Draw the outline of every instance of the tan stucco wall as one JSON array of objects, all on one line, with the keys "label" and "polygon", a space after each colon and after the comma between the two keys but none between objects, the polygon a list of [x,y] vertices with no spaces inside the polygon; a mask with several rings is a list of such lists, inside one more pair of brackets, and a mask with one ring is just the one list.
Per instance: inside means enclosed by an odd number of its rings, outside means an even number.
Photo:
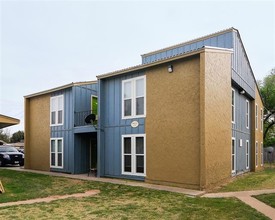
[{"label": "tan stucco wall", "polygon": [[146,71],[146,88],[147,108],[145,129],[146,135],[146,161],[147,165],[146,172],[146,182],[162,183],[172,185],[177,185],[190,188],[199,188],[199,149],[200,143],[199,138],[200,134],[199,107],[199,84],[200,64],[199,55],[181,60],[171,63],[174,69],[173,73],[168,73],[167,68],[168,64],[161,65],[150,69]]},{"label": "tan stucco wall", "polygon": [[[263,168],[263,166],[261,166],[261,143],[263,143],[263,131],[261,131],[261,109],[263,109],[264,111],[263,104],[259,92],[257,88],[255,88],[255,99],[252,103],[252,107],[251,111],[252,117],[252,122],[251,127],[252,125],[252,131],[251,156],[251,165],[252,171],[256,171],[264,169]],[[256,152],[255,154],[256,140],[258,143],[258,167],[255,166],[255,160]],[[256,131],[256,107],[256,103],[258,106],[258,128]]]},{"label": "tan stucco wall", "polygon": [[200,121],[201,131],[200,135],[201,139],[201,179],[200,181],[201,189],[207,188],[212,185],[231,177],[231,94],[231,54],[230,52],[206,50],[205,53],[201,53],[201,57],[200,64],[201,68],[200,73],[200,86],[201,90],[200,103]]},{"label": "tan stucco wall", "polygon": [[49,156],[50,139],[50,95],[46,95],[39,96],[25,99],[25,168],[49,171],[50,169],[50,163],[49,161],[50,155]]}]

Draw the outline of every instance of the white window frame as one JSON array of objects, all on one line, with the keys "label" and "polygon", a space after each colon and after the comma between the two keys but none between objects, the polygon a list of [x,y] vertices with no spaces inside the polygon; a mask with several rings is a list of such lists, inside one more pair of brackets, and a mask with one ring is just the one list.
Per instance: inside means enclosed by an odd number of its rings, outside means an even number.
[{"label": "white window frame", "polygon": [[258,141],[256,141],[255,146],[255,165],[257,169],[258,166]]},{"label": "white window frame", "polygon": [[235,111],[236,113],[235,109],[235,105],[236,99],[235,101],[236,98],[235,91],[232,87],[232,93],[233,91],[232,95],[233,93],[234,102],[232,105],[232,96],[231,99],[231,115],[232,113],[232,109],[233,111],[233,115],[231,117],[232,123],[235,124],[235,114],[236,116]]},{"label": "white window frame", "polygon": [[[59,137],[57,138],[50,138],[50,168],[56,168],[63,169],[64,163],[64,142],[62,136],[61,138]],[[58,165],[58,145],[57,147],[58,140],[61,140],[62,142],[62,166],[58,166],[57,163]],[[55,166],[52,165],[52,159],[51,154],[52,156],[51,145],[53,139],[55,142]]]},{"label": "white window frame", "polygon": [[258,130],[258,106],[256,103],[255,108],[255,129]]},{"label": "white window frame", "polygon": [[245,145],[246,149],[246,169],[249,169],[250,160],[249,157],[249,150],[250,152],[249,147],[249,140],[246,140],[246,147]]},{"label": "white window frame", "polygon": [[249,109],[250,105],[249,100],[246,100],[246,128],[249,129]]},{"label": "white window frame", "polygon": [[263,148],[263,144],[261,141],[261,166],[265,165],[264,164],[264,159]]},{"label": "white window frame", "polygon": [[[128,119],[137,118],[146,117],[146,76],[139,76],[141,77],[137,77],[125,80],[122,80],[122,119]],[[136,98],[138,98],[136,95],[136,81],[142,79],[143,79],[144,85],[144,114],[142,115],[137,115],[136,112]],[[125,116],[124,113],[124,86],[126,82],[131,82],[131,95],[132,93],[131,100],[131,115],[129,116]]]},{"label": "white window frame", "polygon": [[[57,95],[59,96],[54,96],[50,98],[50,126],[58,126],[63,125],[64,121],[64,95]],[[61,110],[62,110],[62,123],[58,123],[59,118],[58,117],[58,111]],[[58,109],[58,102],[59,98],[62,98],[62,109]],[[56,115],[55,119],[56,123],[52,124],[52,112],[55,112],[55,117]],[[57,104],[57,109],[53,109],[53,101],[56,100]]]},{"label": "white window frame", "polygon": [[[144,134],[131,134],[129,135],[122,135],[121,144],[121,162],[122,160],[121,167],[121,173],[124,175],[143,176],[142,177],[146,176],[146,135]],[[144,143],[144,155],[143,153],[144,159],[144,173],[137,173],[135,172],[136,168],[136,155],[137,157],[136,150],[136,141],[135,143],[136,137],[143,137]],[[124,138],[130,137],[131,139],[131,165],[132,171],[130,172],[125,172],[124,169]]]},{"label": "white window frame", "polygon": [[260,117],[261,121],[260,128],[261,132],[263,132],[263,110],[261,107],[260,111],[260,115],[261,119]]},{"label": "white window frame", "polygon": [[[235,174],[236,172],[236,138],[234,137],[232,137],[231,146],[231,170],[232,174]],[[234,154],[234,162],[233,160],[234,165],[234,169],[232,169],[232,157]],[[232,143],[234,140],[234,153],[233,155],[232,148]]]}]

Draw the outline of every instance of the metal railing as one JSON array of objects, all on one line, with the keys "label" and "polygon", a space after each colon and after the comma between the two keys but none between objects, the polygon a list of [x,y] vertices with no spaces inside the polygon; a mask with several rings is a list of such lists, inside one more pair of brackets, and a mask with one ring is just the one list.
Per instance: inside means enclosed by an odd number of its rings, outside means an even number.
[{"label": "metal railing", "polygon": [[88,111],[84,111],[76,112],[74,114],[74,127],[84,126],[88,125],[92,125],[85,122],[85,118],[89,115],[93,113],[94,115],[95,113],[91,110],[86,110]]}]

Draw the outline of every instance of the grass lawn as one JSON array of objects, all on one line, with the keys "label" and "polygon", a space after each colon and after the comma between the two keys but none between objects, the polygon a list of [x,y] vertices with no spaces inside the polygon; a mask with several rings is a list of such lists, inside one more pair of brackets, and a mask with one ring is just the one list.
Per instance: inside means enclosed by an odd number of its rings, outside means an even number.
[{"label": "grass lawn", "polygon": [[0,203],[12,201],[56,195],[69,194],[94,189],[98,189],[102,192],[94,197],[78,198],[72,198],[64,200],[59,200],[49,203],[41,203],[29,205],[24,205],[2,208],[0,208],[0,219],[268,219],[253,209],[236,199],[231,198],[223,199],[197,198],[191,198],[181,194],[128,186],[90,181],[86,181],[63,178],[31,173],[0,169],[0,179],[5,187],[6,193],[0,195]]},{"label": "grass lawn", "polygon": [[222,192],[239,191],[257,190],[264,189],[275,189],[275,168],[265,168],[265,170],[258,172],[253,172],[239,176],[232,180],[233,181],[227,184],[227,185],[220,188],[214,191]]},{"label": "grass lawn", "polygon": [[254,196],[255,198],[261,201],[274,208],[275,208],[275,194],[264,194],[262,195]]}]

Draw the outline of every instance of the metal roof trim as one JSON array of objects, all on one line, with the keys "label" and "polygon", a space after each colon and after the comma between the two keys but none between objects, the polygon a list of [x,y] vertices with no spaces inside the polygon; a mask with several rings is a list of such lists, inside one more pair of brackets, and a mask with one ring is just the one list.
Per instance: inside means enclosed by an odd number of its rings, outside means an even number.
[{"label": "metal roof trim", "polygon": [[58,91],[65,89],[70,88],[74,86],[78,86],[83,85],[94,84],[98,82],[96,81],[85,81],[83,82],[75,82],[74,84],[74,82],[61,86],[46,90],[39,92],[24,96],[24,98],[30,98],[38,96],[47,94]]}]

